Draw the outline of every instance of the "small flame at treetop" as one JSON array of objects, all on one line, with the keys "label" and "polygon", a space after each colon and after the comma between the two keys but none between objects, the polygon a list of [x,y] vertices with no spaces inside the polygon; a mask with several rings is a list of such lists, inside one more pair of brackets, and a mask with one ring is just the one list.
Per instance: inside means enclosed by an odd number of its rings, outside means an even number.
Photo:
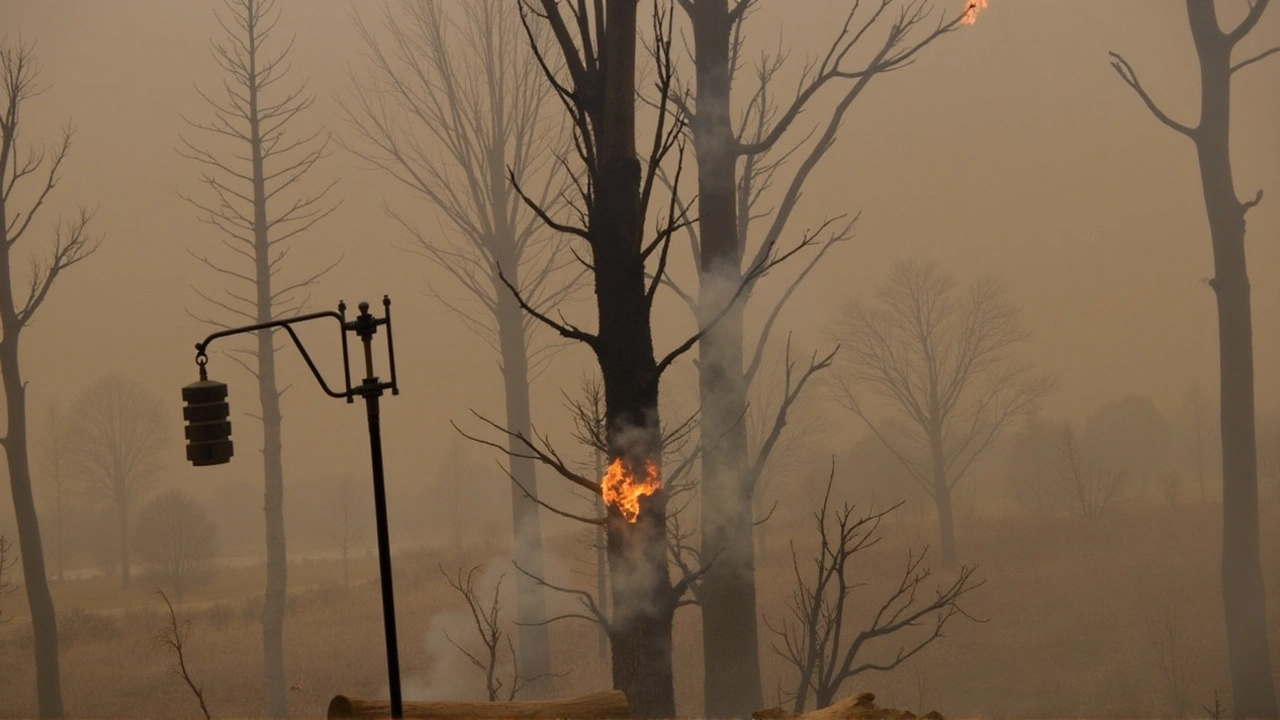
[{"label": "small flame at treetop", "polygon": [[967,0],[967,4],[963,16],[960,21],[960,24],[967,25],[973,25],[976,21],[977,17],[981,11],[985,10],[988,6],[988,0]]}]

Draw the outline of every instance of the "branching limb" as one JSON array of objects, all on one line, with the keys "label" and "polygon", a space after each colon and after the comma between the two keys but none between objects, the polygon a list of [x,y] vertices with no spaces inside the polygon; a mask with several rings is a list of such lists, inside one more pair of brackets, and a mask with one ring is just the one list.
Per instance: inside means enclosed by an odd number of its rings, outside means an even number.
[{"label": "branching limb", "polygon": [[192,627],[189,619],[179,623],[173,606],[166,594],[161,590],[156,590],[157,594],[161,597],[168,611],[169,623],[154,637],[153,642],[159,647],[172,649],[176,657],[176,664],[173,671],[182,678],[198,702],[205,720],[210,720],[211,716],[206,704],[203,692],[191,675],[186,663],[185,648]]},{"label": "branching limb", "polygon": [[1174,120],[1164,111],[1160,108],[1142,85],[1135,71],[1125,58],[1114,52],[1109,52],[1112,67],[1123,82],[1131,88],[1140,98],[1149,110],[1161,123],[1185,136],[1194,140],[1197,135],[1198,130]]}]

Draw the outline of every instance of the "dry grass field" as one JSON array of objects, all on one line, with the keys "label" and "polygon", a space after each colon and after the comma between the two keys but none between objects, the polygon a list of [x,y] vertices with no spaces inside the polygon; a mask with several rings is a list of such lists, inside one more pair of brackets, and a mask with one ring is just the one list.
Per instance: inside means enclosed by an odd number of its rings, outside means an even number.
[{"label": "dry grass field", "polygon": [[[986,623],[955,622],[935,645],[891,674],[859,676],[844,691],[873,690],[882,704],[914,710],[938,709],[949,717],[1173,717],[1182,697],[1192,716],[1202,716],[1216,689],[1228,699],[1217,575],[1218,507],[1188,504],[1178,507],[1123,505],[1095,523],[1066,516],[994,515],[962,526],[958,541],[962,560],[979,564],[987,584],[970,597],[966,609]],[[198,707],[170,668],[171,658],[151,641],[164,622],[159,599],[144,584],[124,594],[112,580],[85,578],[54,588],[63,634],[63,685],[69,717],[199,717]],[[351,590],[342,590],[340,563],[312,561],[291,565],[286,641],[292,715],[319,718],[333,693],[371,696],[386,693],[375,562],[362,557],[354,569]],[[259,568],[223,570],[215,584],[199,593],[178,611],[192,621],[188,660],[215,717],[256,717],[260,708]],[[430,692],[475,697],[479,678],[431,628],[456,617],[461,603],[436,569],[490,560],[498,551],[478,548],[469,558],[416,550],[395,557],[403,675],[408,699]],[[6,599],[13,621],[0,628],[0,717],[30,717],[35,711],[28,623],[18,593]],[[552,626],[558,693],[577,694],[608,687],[608,664],[599,659],[594,625],[571,620]],[[908,548],[933,541],[933,524],[904,519],[883,527],[885,540],[861,558],[860,609],[877,598],[899,569]],[[700,704],[699,630],[696,609],[681,609],[676,628],[677,698],[681,714],[697,715]],[[1274,657],[1280,659],[1280,516],[1273,506],[1264,511],[1263,534]],[[760,562],[760,606],[767,617],[780,617],[791,582],[789,552],[776,542]],[[776,656],[765,651],[766,696],[792,677]],[[801,551],[812,543],[808,526],[773,528],[774,537],[795,537]],[[1170,663],[1185,680],[1168,682]],[[868,652],[892,653],[897,647],[889,643]],[[569,554],[577,546],[568,539],[557,550]],[[762,626],[765,648],[773,640]]]}]

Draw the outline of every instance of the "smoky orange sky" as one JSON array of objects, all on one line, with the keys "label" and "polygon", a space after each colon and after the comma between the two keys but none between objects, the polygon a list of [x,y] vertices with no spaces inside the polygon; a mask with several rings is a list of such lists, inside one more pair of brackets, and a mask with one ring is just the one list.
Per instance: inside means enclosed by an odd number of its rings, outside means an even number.
[{"label": "smoky orange sky", "polygon": [[[1159,124],[1109,68],[1107,50],[1122,51],[1162,106],[1189,125],[1197,118],[1198,77],[1183,5],[1171,0],[994,0],[975,24],[939,40],[911,68],[879,78],[852,107],[836,145],[810,181],[792,227],[793,236],[833,214],[863,212],[856,236],[822,263],[784,317],[804,352],[827,345],[822,332],[840,298],[872,290],[895,259],[934,258],[962,279],[991,270],[1007,277],[1035,335],[1025,355],[1061,377],[1061,388],[1045,403],[1044,415],[1079,418],[1101,403],[1132,393],[1151,395],[1169,414],[1184,384],[1196,378],[1213,387],[1217,367],[1215,299],[1202,280],[1213,273],[1195,155],[1187,140]],[[192,345],[210,330],[184,312],[205,310],[192,288],[218,289],[218,278],[187,253],[214,240],[179,194],[199,192],[199,167],[175,154],[185,117],[209,117],[194,87],[214,88],[221,79],[208,51],[217,3],[189,0],[1,0],[2,34],[34,41],[48,92],[29,102],[24,139],[53,141],[62,122],[73,121],[77,131],[73,153],[44,222],[80,203],[99,209],[94,228],[106,237],[99,254],[62,276],[24,341],[23,358],[33,418],[104,372],[140,379],[172,409],[174,445],[169,471],[176,483],[211,483],[233,475],[258,477],[255,388],[247,372],[215,355],[210,374],[230,384],[238,456],[230,466],[194,471],[182,462],[179,387],[195,379]],[[501,388],[496,356],[425,292],[427,280],[457,292],[427,261],[404,251],[405,235],[379,209],[382,197],[403,204],[405,195],[335,144],[333,156],[314,170],[312,188],[337,177],[341,208],[296,243],[291,258],[300,271],[345,258],[312,292],[312,310],[392,296],[402,394],[382,403],[391,487],[423,478],[456,437],[448,421],[470,422],[470,408],[501,418]],[[1279,57],[1242,71],[1235,85],[1233,144],[1237,188],[1244,197],[1263,187],[1269,195],[1248,217],[1259,411],[1280,405],[1280,62]],[[340,469],[364,474],[368,461],[363,409],[323,397],[291,347],[278,360],[284,398],[286,471],[292,483],[309,474]],[[363,68],[351,13],[375,11],[374,2],[283,0],[278,42],[296,32],[292,78],[309,77],[318,100],[299,128],[327,127],[339,135],[348,132],[336,116],[336,99],[349,91],[348,68]],[[826,44],[846,5],[832,0],[765,0],[748,27],[754,50],[790,45],[794,67]],[[534,423],[570,445],[560,388],[572,388],[593,361],[584,347],[565,350],[534,386]],[[325,325],[301,333],[334,378],[340,352],[332,329]],[[1240,52],[1277,44],[1280,13],[1272,12]],[[846,416],[833,410],[841,446],[863,431]],[[659,340],[670,344],[690,321],[660,319]],[[565,311],[591,325],[591,303],[578,303]],[[805,126],[823,119],[817,108],[799,119]],[[937,4],[949,14],[964,9],[958,0]],[[23,253],[43,242],[33,233]]]}]

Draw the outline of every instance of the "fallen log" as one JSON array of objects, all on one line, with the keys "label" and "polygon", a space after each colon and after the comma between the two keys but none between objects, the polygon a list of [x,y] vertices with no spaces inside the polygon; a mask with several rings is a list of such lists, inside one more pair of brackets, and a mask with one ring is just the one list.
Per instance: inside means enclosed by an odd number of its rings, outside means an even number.
[{"label": "fallen log", "polygon": [[909,711],[880,707],[874,704],[875,694],[864,692],[836,702],[829,706],[802,714],[798,714],[778,707],[757,711],[751,715],[754,720],[945,720],[939,712],[932,711],[919,718]]},{"label": "fallen log", "polygon": [[[403,718],[509,718],[582,720],[626,718],[630,716],[629,704],[622,691],[612,690],[572,698],[538,701],[522,701],[479,703],[444,701],[403,703]],[[383,700],[366,700],[337,695],[330,702],[327,713],[328,720],[347,719],[379,720],[390,717],[390,702]]]}]

